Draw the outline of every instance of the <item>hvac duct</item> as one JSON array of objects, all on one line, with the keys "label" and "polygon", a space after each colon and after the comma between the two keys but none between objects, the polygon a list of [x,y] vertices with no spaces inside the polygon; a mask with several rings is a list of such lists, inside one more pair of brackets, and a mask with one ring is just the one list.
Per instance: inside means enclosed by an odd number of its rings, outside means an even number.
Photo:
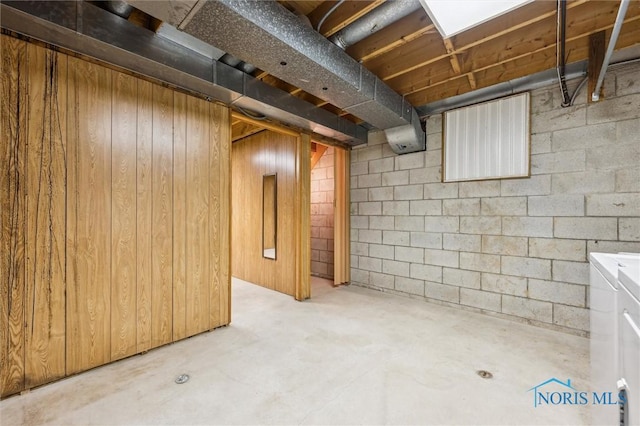
[{"label": "hvac duct", "polygon": [[421,9],[421,3],[417,0],[389,0],[384,3],[335,34],[329,40],[343,49],[358,42],[415,11]]},{"label": "hvac duct", "polygon": [[134,8],[128,4],[124,1],[120,0],[106,0],[108,1],[97,2],[102,5],[104,9],[109,11],[125,19],[128,19],[132,12]]},{"label": "hvac duct", "polygon": [[[390,133],[394,141],[391,145],[394,151],[399,154],[425,150],[426,141],[418,116],[413,107],[372,73],[318,33],[304,24],[299,18],[275,1],[220,0],[212,2],[198,2],[177,25],[191,35],[217,47],[240,59],[247,61],[277,77],[362,119],[376,128],[386,130],[400,128]],[[166,10],[172,3],[163,3],[164,10],[157,10],[156,2],[132,1],[133,5],[152,15],[156,13],[165,16],[178,15],[177,11]],[[394,140],[397,134],[405,136],[412,135],[410,139]]]},{"label": "hvac duct", "polygon": [[[366,144],[368,129],[338,116],[216,60],[224,53],[173,29],[166,26],[162,36],[87,2],[75,1],[1,1],[0,6],[0,16],[2,28],[76,52],[161,81],[204,97],[242,108],[261,112],[271,118],[351,145]],[[186,41],[197,50],[191,48],[175,40]]]}]

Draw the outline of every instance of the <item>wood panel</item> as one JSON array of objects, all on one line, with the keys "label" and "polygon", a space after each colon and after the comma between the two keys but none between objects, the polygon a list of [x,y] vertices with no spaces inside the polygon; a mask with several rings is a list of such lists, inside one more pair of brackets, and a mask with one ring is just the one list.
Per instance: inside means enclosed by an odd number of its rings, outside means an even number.
[{"label": "wood panel", "polygon": [[429,32],[437,31],[426,13],[423,9],[420,9],[402,18],[395,23],[372,34],[361,41],[347,48],[346,52],[351,56],[358,61],[367,61],[375,57],[390,51]]},{"label": "wood panel", "polygon": [[335,148],[334,165],[335,176],[334,185],[335,203],[334,216],[334,285],[348,284],[350,281],[350,179],[350,151]]},{"label": "wood panel", "polygon": [[27,297],[26,301],[25,386],[30,387],[42,384],[64,376],[65,372],[65,261],[66,206],[65,193],[66,167],[66,105],[67,57],[34,45],[28,45],[27,51],[29,65],[28,106],[28,128],[29,148],[27,152],[27,186],[26,285]]},{"label": "wood panel", "polygon": [[172,338],[172,261],[172,236],[172,213],[173,209],[172,196],[173,104],[173,92],[168,89],[153,85],[153,131],[152,170],[152,283],[151,302],[151,336],[152,348],[170,342]]},{"label": "wood panel", "polygon": [[0,156],[2,162],[0,210],[1,237],[0,278],[0,397],[116,360],[229,322],[230,250],[230,117],[228,108],[194,98],[97,64],[84,61],[2,35],[2,134]]},{"label": "wood panel", "polygon": [[[186,238],[188,242],[186,251],[187,303],[187,335],[193,335],[209,329],[210,320],[209,311],[210,298],[209,289],[209,278],[210,274],[208,253],[210,249],[209,220],[208,212],[210,197],[214,197],[211,207],[219,212],[219,185],[216,181],[217,193],[211,194],[209,170],[211,169],[209,148],[210,144],[209,106],[207,102],[193,97],[188,97],[187,102],[189,136],[187,142],[186,160],[188,165],[186,179],[189,183],[186,193],[186,217],[187,221]],[[218,269],[214,269],[214,275],[218,276]],[[217,234],[216,240],[210,242],[217,246]],[[218,163],[217,155],[213,164]]]},{"label": "wood panel", "polygon": [[153,86],[150,82],[139,80],[137,90],[137,139],[136,143],[137,163],[136,199],[137,207],[136,211],[137,229],[136,239],[137,257],[137,351],[142,352],[151,348],[151,330],[152,258],[152,156]]},{"label": "wood panel", "polygon": [[88,369],[110,361],[110,325],[111,243],[110,239],[111,211],[111,71],[103,67],[70,57],[70,70],[75,80],[75,119],[72,124],[76,127],[77,140],[73,141],[76,145],[76,190],[78,195],[72,208],[76,210],[75,222],[69,225],[75,229],[75,276],[67,294],[67,372],[72,373]]},{"label": "wood panel", "polygon": [[[219,273],[212,272],[211,305],[212,328],[231,323],[231,220],[232,212],[231,185],[231,115],[229,109],[220,105],[211,105],[212,129],[211,133],[212,143],[212,153],[216,153],[214,147],[219,147],[218,172],[220,192],[219,196],[218,219],[214,216],[215,208],[210,209],[212,222],[211,231],[219,233],[218,250],[214,244],[212,251],[219,257]],[[215,181],[215,175],[212,174],[211,183]],[[216,285],[218,288],[217,295],[215,291]],[[216,295],[217,299],[217,310],[215,301]]]},{"label": "wood panel", "polygon": [[[296,228],[299,212],[297,208],[299,198],[297,178],[298,137],[266,131],[234,143],[232,155],[232,203],[234,211],[243,213],[232,215],[232,273],[239,278],[289,295],[296,296],[297,271],[296,266],[298,240]],[[264,174],[277,174],[277,251],[275,260],[264,258],[262,250],[262,182]],[[306,162],[310,161],[310,144],[308,144]]]},{"label": "wood panel", "polygon": [[295,262],[296,276],[295,296],[297,300],[304,300],[310,298],[311,294],[310,282],[311,272],[311,160],[311,140],[309,134],[302,134],[299,139],[297,144],[296,173],[296,204],[295,208],[296,214],[295,226],[296,256]]},{"label": "wood panel", "polygon": [[[218,170],[218,174],[212,173],[209,182],[209,215],[208,219],[210,224],[220,224],[224,213],[221,210],[222,203],[221,196],[221,183],[219,171],[216,167],[220,162],[221,147],[219,141],[212,139],[210,145],[209,155],[208,157],[210,170]],[[222,282],[221,271],[221,252],[217,252],[211,257],[209,266],[212,279],[210,293],[210,323],[212,327],[218,325],[220,313],[221,313],[220,300],[222,287],[227,284]],[[211,226],[210,244],[214,247],[221,247],[221,231],[216,225]],[[223,121],[214,125],[214,129],[220,130]],[[209,113],[213,115],[218,115],[215,106],[210,106],[214,111]]]},{"label": "wood panel", "polygon": [[187,199],[187,143],[188,139],[187,128],[187,95],[175,93],[174,98],[174,104],[173,175],[173,229],[174,233],[173,244],[173,335],[174,341],[188,336],[187,329]]},{"label": "wood panel", "polygon": [[26,221],[25,194],[27,121],[26,116],[27,108],[21,107],[27,105],[28,81],[28,72],[25,42],[0,35],[2,42],[0,46],[2,57],[1,89],[2,95],[0,102],[2,115],[1,120],[0,158],[2,166],[0,173],[0,220],[1,224],[0,257],[0,397],[18,392],[24,388],[25,298],[25,229]]},{"label": "wood panel", "polygon": [[111,260],[112,281],[111,292],[111,360],[118,359],[137,353],[137,278],[136,202],[137,160],[136,146],[137,136],[137,82],[135,78],[115,71],[112,75],[113,83],[113,103],[119,107],[113,110],[111,126],[112,130],[112,151],[111,172],[112,178],[111,229],[112,233]]}]

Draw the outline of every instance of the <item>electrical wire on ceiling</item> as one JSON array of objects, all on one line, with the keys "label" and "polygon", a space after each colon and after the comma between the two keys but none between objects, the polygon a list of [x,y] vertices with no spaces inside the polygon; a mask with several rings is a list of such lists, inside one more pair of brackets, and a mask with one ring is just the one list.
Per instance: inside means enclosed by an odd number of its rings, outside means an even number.
[{"label": "electrical wire on ceiling", "polygon": [[328,10],[326,14],[322,17],[318,24],[316,28],[317,31],[320,32],[322,26],[326,19],[346,0],[340,0]]},{"label": "electrical wire on ceiling", "polygon": [[573,98],[569,95],[566,83],[565,74],[565,63],[566,59],[565,55],[566,39],[566,0],[557,0],[557,29],[556,33],[557,37],[556,42],[556,66],[562,99],[561,106],[564,107],[570,107],[573,103]]}]

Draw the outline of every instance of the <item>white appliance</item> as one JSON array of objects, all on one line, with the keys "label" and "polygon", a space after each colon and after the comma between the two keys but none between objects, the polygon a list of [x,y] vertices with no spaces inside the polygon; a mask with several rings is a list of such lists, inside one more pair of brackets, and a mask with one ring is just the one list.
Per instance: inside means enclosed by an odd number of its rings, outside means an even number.
[{"label": "white appliance", "polygon": [[625,404],[620,406],[620,425],[640,425],[640,263],[636,263],[621,269],[618,277],[620,285],[618,293],[619,331],[619,371],[618,390],[625,394]]},{"label": "white appliance", "polygon": [[[626,254],[590,253],[590,330],[591,374],[592,390],[598,392],[616,392],[617,382],[620,377],[618,364],[619,360],[618,306],[617,302],[619,289],[618,274],[619,269],[624,269],[629,264],[634,264],[640,262],[640,254]],[[593,405],[591,410],[592,418],[592,424],[618,424],[618,406],[612,405]]]}]

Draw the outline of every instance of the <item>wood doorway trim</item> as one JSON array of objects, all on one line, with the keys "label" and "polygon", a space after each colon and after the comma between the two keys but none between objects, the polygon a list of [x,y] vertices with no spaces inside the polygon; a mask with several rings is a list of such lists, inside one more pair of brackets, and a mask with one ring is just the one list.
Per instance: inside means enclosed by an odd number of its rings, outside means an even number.
[{"label": "wood doorway trim", "polygon": [[311,276],[311,229],[310,208],[311,200],[310,196],[311,192],[311,139],[309,134],[301,134],[298,138],[296,163],[297,189],[296,201],[297,221],[295,225],[296,229],[296,275],[295,298],[300,301],[310,298],[311,294],[310,282]]},{"label": "wood doorway trim", "polygon": [[343,149],[335,148],[334,153],[334,196],[335,200],[334,209],[334,285],[341,285],[350,283],[350,151]]}]

